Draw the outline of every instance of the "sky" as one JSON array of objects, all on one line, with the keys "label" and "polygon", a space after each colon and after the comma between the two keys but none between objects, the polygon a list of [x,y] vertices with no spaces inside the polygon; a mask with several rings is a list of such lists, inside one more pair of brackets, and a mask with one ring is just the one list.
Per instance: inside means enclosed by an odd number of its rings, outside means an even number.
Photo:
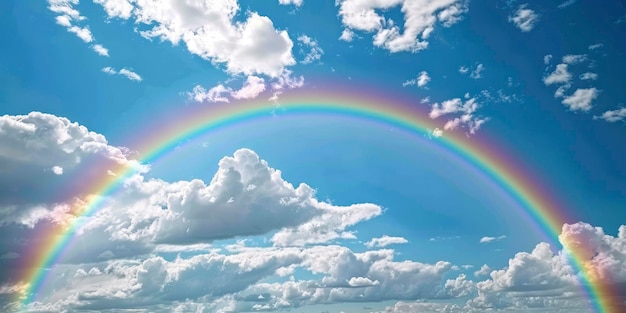
[{"label": "sky", "polygon": [[[608,296],[619,313],[626,305],[626,89],[622,87],[626,68],[626,6],[623,1],[607,0],[600,5],[592,1],[352,0],[323,1],[305,0],[9,0],[0,2],[0,244],[0,311],[17,312],[420,312],[598,312],[597,303]],[[492,172],[441,142],[454,137],[471,146],[487,143],[512,161],[507,166],[532,177],[531,186],[555,202],[563,220],[557,229],[547,228]],[[289,114],[285,100],[312,93],[341,95],[366,102],[373,94],[381,111],[402,101],[434,126],[419,133],[390,122],[329,113]],[[205,109],[236,106],[248,102],[274,109],[271,114],[181,138],[156,159],[145,162],[140,146],[165,128]],[[120,168],[134,169],[109,192],[89,186],[117,175]],[[41,262],[63,237],[72,241],[53,262]],[[603,282],[612,292],[593,296],[585,289]],[[578,266],[572,261],[570,247],[583,247]],[[81,214],[93,199],[103,199],[88,215]]]}]

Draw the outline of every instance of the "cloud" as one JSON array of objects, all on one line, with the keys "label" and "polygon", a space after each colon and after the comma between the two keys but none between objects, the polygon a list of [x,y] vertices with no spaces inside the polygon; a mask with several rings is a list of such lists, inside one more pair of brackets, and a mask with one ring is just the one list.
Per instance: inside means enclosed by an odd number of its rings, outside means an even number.
[{"label": "cloud", "polygon": [[216,85],[218,86],[213,87],[207,91],[203,86],[197,85],[194,87],[192,91],[187,93],[189,97],[197,102],[206,102],[204,101],[213,102],[224,102],[228,103],[230,100],[224,94],[229,94],[233,91],[229,88],[227,88],[221,84]]},{"label": "cloud", "polygon": [[435,119],[444,115],[456,113],[461,113],[462,115],[447,121],[444,125],[444,130],[453,130],[463,126],[469,130],[469,134],[475,134],[483,124],[487,122],[490,119],[475,116],[475,111],[480,107],[476,99],[477,98],[469,98],[464,102],[459,98],[456,98],[448,100],[439,103],[435,103],[431,105],[431,111],[428,113],[430,118]]},{"label": "cloud", "polygon": [[[399,52],[404,51],[415,52],[428,48],[428,39],[438,23],[445,27],[449,27],[461,20],[468,9],[468,2],[464,0],[436,0],[426,6],[421,3],[407,0],[376,1],[372,0],[340,0],[335,2],[339,7],[339,13],[344,29],[362,31],[370,33],[374,32],[373,41],[374,45],[393,52]],[[384,10],[392,8],[400,5],[404,18],[403,23],[394,21],[379,14],[375,10]],[[345,40],[353,37],[345,33],[340,37]],[[402,30],[399,25],[403,26]]]},{"label": "cloud", "polygon": [[[86,18],[80,14],[80,12],[73,7],[79,2],[75,0],[47,0],[48,4],[49,4],[48,9],[57,15],[55,18],[57,24],[66,28],[67,31],[73,33],[85,43],[91,43],[95,41],[95,39],[91,31],[88,26],[84,26],[76,25],[83,22]],[[99,44],[95,44],[90,47],[97,53],[102,56],[108,56],[108,50]]]},{"label": "cloud", "polygon": [[620,109],[605,111],[602,115],[598,116],[595,116],[594,119],[602,119],[608,122],[617,122],[626,119],[626,108],[618,108]]},{"label": "cloud", "polygon": [[602,48],[604,45],[601,43],[596,43],[598,44],[593,44],[589,46],[588,47],[589,50],[596,50]]},{"label": "cloud", "polygon": [[149,29],[139,31],[140,35],[149,39],[156,38],[176,45],[182,42],[189,52],[215,64],[224,64],[226,72],[233,74],[279,76],[287,67],[296,64],[292,52],[293,43],[289,37],[287,31],[275,29],[272,20],[255,12],[248,12],[244,21],[235,21],[235,17],[240,9],[237,1],[215,1],[211,2],[199,1],[188,2],[174,1],[141,1],[133,2],[125,1],[124,8],[116,5],[120,0],[101,0],[97,2],[104,6],[109,18],[134,19],[136,24],[145,26]]},{"label": "cloud", "polygon": [[587,55],[584,54],[580,55],[574,55],[571,54],[563,56],[562,61],[563,63],[570,64],[576,64],[581,63],[587,60]]},{"label": "cloud", "polygon": [[370,240],[371,241],[365,243],[366,246],[370,248],[377,247],[385,247],[389,245],[398,244],[403,244],[408,243],[408,240],[402,237],[393,237],[385,235],[381,236],[383,237],[378,238],[374,238]]},{"label": "cloud", "polygon": [[460,67],[459,68],[459,73],[463,74],[467,74],[465,73],[469,72],[469,68],[466,66],[462,66]]},{"label": "cloud", "polygon": [[289,5],[291,4],[297,6],[295,7],[299,7],[302,6],[303,2],[303,0],[279,0],[279,4],[284,5]]},{"label": "cloud", "polygon": [[404,87],[412,85],[416,85],[421,88],[423,88],[430,82],[431,78],[426,71],[422,71],[417,77],[416,79],[413,79],[405,81],[402,85]]},{"label": "cloud", "polygon": [[565,0],[564,2],[560,3],[557,7],[560,9],[562,9],[570,6],[574,4],[578,0]]},{"label": "cloud", "polygon": [[248,76],[242,88],[238,90],[231,93],[232,97],[236,99],[249,99],[256,98],[259,94],[265,90],[265,79],[255,76]]},{"label": "cloud", "polygon": [[599,76],[595,73],[589,72],[585,72],[579,76],[579,79],[584,80],[596,80],[598,77]]},{"label": "cloud", "polygon": [[474,79],[478,79],[482,77],[482,72],[484,69],[484,68],[483,64],[478,64],[474,70],[470,73],[470,77]]},{"label": "cloud", "polygon": [[342,33],[339,38],[339,39],[347,42],[351,42],[354,38],[355,35],[353,31],[349,29],[344,29],[342,32]]},{"label": "cloud", "polygon": [[593,102],[597,97],[600,91],[594,87],[591,88],[580,88],[575,91],[572,95],[565,97],[562,101],[563,104],[567,106],[570,110],[575,111],[579,110],[582,111],[589,111],[593,106]]},{"label": "cloud", "polygon": [[500,236],[496,237],[483,237],[480,239],[480,243],[491,243],[496,241],[500,241],[506,238],[505,234]]},{"label": "cloud", "polygon": [[539,15],[533,10],[527,8],[527,4],[521,4],[512,16],[509,16],[509,22],[514,23],[516,27],[520,29],[523,32],[529,32],[534,28],[537,23],[539,19]]},{"label": "cloud", "polygon": [[479,277],[481,276],[485,276],[490,274],[492,270],[487,264],[483,264],[479,270],[474,272],[474,276]]},{"label": "cloud", "polygon": [[107,74],[112,75],[116,75],[116,74],[124,76],[130,80],[139,82],[143,80],[141,76],[135,72],[126,68],[122,68],[122,69],[118,71],[115,69],[111,67],[103,67],[101,71]]},{"label": "cloud", "polygon": [[305,58],[300,62],[304,64],[309,64],[316,61],[320,60],[324,52],[323,49],[319,46],[318,42],[309,37],[305,35],[300,35],[297,39],[299,43],[303,46],[309,47],[310,51],[306,54]]},{"label": "cloud", "polygon": [[545,85],[560,84],[568,84],[571,82],[572,76],[568,69],[568,65],[564,63],[557,65],[555,70],[547,76],[543,77],[543,81]]},{"label": "cloud", "polygon": [[97,53],[102,56],[109,56],[109,50],[107,49],[103,46],[99,44],[96,44],[92,46],[92,49]]},{"label": "cloud", "polygon": [[544,57],[544,64],[547,64],[545,65],[549,64],[553,56],[550,54],[546,55]]}]

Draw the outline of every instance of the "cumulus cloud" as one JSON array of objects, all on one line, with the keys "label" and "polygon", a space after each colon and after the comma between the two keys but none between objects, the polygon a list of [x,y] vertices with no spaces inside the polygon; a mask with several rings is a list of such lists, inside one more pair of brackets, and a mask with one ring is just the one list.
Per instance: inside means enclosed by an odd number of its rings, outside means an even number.
[{"label": "cumulus cloud", "polygon": [[408,243],[408,240],[402,237],[394,237],[386,235],[382,235],[384,236],[377,238],[373,238],[368,242],[365,243],[366,246],[370,248],[375,247],[385,247],[389,245],[398,244],[403,244]]},{"label": "cumulus cloud", "polygon": [[351,42],[354,38],[355,35],[353,31],[349,29],[344,29],[342,32],[342,33],[339,38],[339,39],[347,42]]},{"label": "cumulus cloud", "polygon": [[576,64],[581,63],[587,60],[587,55],[583,54],[579,55],[568,54],[570,55],[567,55],[563,56],[562,61],[563,63],[570,64]]},{"label": "cumulus cloud", "polygon": [[309,37],[305,35],[300,35],[297,39],[301,46],[308,47],[309,49],[301,63],[308,64],[320,60],[324,52],[322,48],[319,46],[318,42]]},{"label": "cumulus cloud", "polygon": [[138,32],[147,39],[157,38],[178,45],[181,41],[189,52],[214,63],[225,65],[227,72],[234,74],[280,76],[286,67],[296,64],[292,52],[293,43],[286,31],[276,30],[270,18],[249,11],[244,21],[236,21],[235,16],[240,9],[238,2],[234,0],[210,1],[130,1],[110,0],[100,0],[96,2],[103,6],[109,18],[131,19],[145,29]]},{"label": "cumulus cloud", "polygon": [[500,241],[506,238],[506,236],[504,235],[500,235],[502,236],[492,237],[486,236],[481,238],[480,241],[480,243],[491,243],[496,241]]},{"label": "cumulus cloud", "polygon": [[[399,52],[403,51],[416,52],[427,48],[428,44],[427,40],[438,24],[449,27],[461,20],[468,9],[468,2],[464,0],[440,0],[427,2],[423,1],[395,0],[387,1],[361,0],[340,0],[335,2],[339,7],[339,15],[346,30],[374,33],[373,40],[374,45],[388,50],[392,52]],[[389,9],[400,5],[404,18],[403,22],[395,21],[380,14],[376,11]],[[349,33],[344,32],[341,37],[343,41],[353,38]]]},{"label": "cumulus cloud", "polygon": [[[386,248],[359,252],[332,242],[343,238],[356,239],[356,234],[351,227],[382,214],[382,208],[376,204],[362,203],[341,206],[317,200],[314,189],[305,184],[293,185],[251,149],[241,149],[221,159],[210,183],[199,180],[169,182],[147,176],[148,167],[133,160],[126,149],[110,146],[104,137],[64,118],[35,112],[28,115],[0,117],[0,229],[0,266],[14,271],[29,255],[22,253],[39,241],[51,225],[71,221],[77,217],[70,202],[87,200],[91,193],[82,186],[100,179],[113,169],[132,167],[136,171],[120,182],[118,192],[104,196],[101,205],[94,214],[82,217],[72,245],[49,271],[48,284],[37,296],[37,301],[27,306],[25,311],[117,311],[134,308],[152,312],[177,312],[200,311],[221,312],[292,309],[307,305],[358,302],[437,300],[432,302],[397,302],[387,312],[419,311],[468,312],[485,310],[565,307],[574,313],[588,300],[580,294],[579,273],[570,264],[569,250],[559,251],[542,242],[530,252],[517,252],[503,269],[492,269],[485,265],[476,274],[482,281],[470,280],[466,274],[454,275],[461,268],[447,261],[423,262],[409,259],[397,260],[395,251]],[[582,223],[564,225],[559,239],[563,245],[578,252],[593,282],[626,283],[626,226],[620,226],[617,236],[606,234],[603,229]],[[0,275],[0,307],[5,308],[7,294],[13,296],[24,288],[15,277],[9,277]],[[369,241],[365,247],[378,248],[406,242],[402,237],[382,236]],[[222,244],[218,239],[236,239],[237,243]]]},{"label": "cumulus cloud", "polygon": [[452,130],[462,126],[467,128],[469,130],[468,134],[475,134],[484,123],[488,121],[488,118],[478,117],[474,115],[479,106],[476,98],[468,98],[464,101],[459,98],[455,98],[453,99],[447,100],[440,103],[433,103],[431,106],[431,111],[428,113],[430,118],[435,119],[441,116],[456,113],[461,113],[461,115],[447,121],[444,125],[444,130]]},{"label": "cumulus cloud", "polygon": [[242,88],[238,90],[231,93],[232,97],[236,99],[249,99],[256,98],[259,94],[265,90],[265,79],[255,76],[248,76]]},{"label": "cumulus cloud", "polygon": [[562,101],[563,104],[567,106],[570,110],[575,111],[579,110],[582,111],[589,111],[593,106],[593,102],[597,97],[600,91],[594,87],[591,88],[580,88],[575,91],[572,95],[565,97]]},{"label": "cumulus cloud", "polygon": [[553,72],[543,78],[543,82],[547,85],[558,84],[568,84],[571,82],[572,76],[568,69],[568,65],[564,63],[558,64]]},{"label": "cumulus cloud", "polygon": [[509,15],[509,22],[511,22],[518,28],[523,32],[528,32],[532,30],[536,25],[539,19],[539,16],[534,10],[527,8],[528,4],[521,4],[511,17]]},{"label": "cumulus cloud", "polygon": [[605,111],[602,115],[593,117],[596,119],[602,119],[608,122],[617,122],[626,119],[626,108],[618,108],[620,109]]},{"label": "cumulus cloud", "polygon": [[289,5],[291,4],[297,6],[295,7],[299,7],[302,6],[303,2],[303,0],[279,0],[279,4],[284,5]]}]

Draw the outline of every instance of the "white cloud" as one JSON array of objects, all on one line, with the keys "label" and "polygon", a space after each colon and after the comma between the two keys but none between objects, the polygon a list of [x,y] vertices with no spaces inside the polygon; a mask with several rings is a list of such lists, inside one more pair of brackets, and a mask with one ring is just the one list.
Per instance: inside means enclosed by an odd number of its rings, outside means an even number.
[{"label": "white cloud", "polygon": [[403,244],[408,243],[408,240],[402,237],[394,237],[386,235],[381,236],[383,237],[378,238],[374,238],[370,240],[371,241],[365,243],[366,246],[370,248],[377,247],[385,247],[389,245],[398,244]]},{"label": "white cloud", "polygon": [[453,119],[447,121],[444,125],[444,130],[453,130],[459,128],[460,126],[464,126],[469,130],[469,134],[475,134],[486,121],[490,120],[487,118],[476,117],[473,113],[480,107],[475,97],[468,99],[464,102],[459,98],[455,98],[441,102],[441,104],[435,103],[431,105],[431,111],[428,113],[430,118],[434,119],[444,115],[456,113],[462,113],[462,115]]},{"label": "white cloud", "polygon": [[130,19],[134,6],[130,3],[134,1],[132,0],[93,0],[93,2],[101,5],[105,10],[108,16],[113,17],[118,17],[124,19]]},{"label": "white cloud", "polygon": [[[396,0],[377,1],[373,0],[337,0],[336,5],[340,6],[339,11],[344,29],[364,31],[369,33],[374,32],[373,41],[374,45],[394,52],[407,51],[416,52],[427,48],[429,36],[434,30],[439,21],[444,27],[448,27],[459,21],[468,9],[467,0],[437,0],[426,3],[422,1]],[[404,15],[404,23],[394,21],[379,14],[375,10],[386,10],[401,4],[401,10]],[[352,37],[345,33],[341,35],[344,40]],[[404,25],[403,29],[398,25]]]},{"label": "white cloud", "polygon": [[138,74],[128,69],[124,68],[123,68],[117,73],[126,77],[130,80],[135,81],[142,81],[142,77]]},{"label": "white cloud", "polygon": [[249,99],[256,98],[259,94],[265,90],[265,79],[255,76],[248,76],[248,77],[242,88],[238,90],[231,93],[232,97],[236,99]]},{"label": "white cloud", "polygon": [[207,91],[203,86],[197,85],[195,86],[192,91],[187,93],[189,97],[197,102],[202,102],[206,101],[211,102],[229,102],[229,99],[224,94],[229,94],[233,91],[229,88],[226,88],[223,84],[219,84]]},{"label": "white cloud", "polygon": [[346,28],[346,29],[343,30],[341,35],[340,35],[339,39],[347,42],[351,42],[354,38],[355,34],[354,33],[352,30]]},{"label": "white cloud", "polygon": [[324,53],[323,49],[319,46],[318,42],[309,37],[305,35],[300,35],[297,39],[300,44],[311,49],[306,54],[305,59],[300,62],[307,65],[308,64],[321,59],[321,57]]},{"label": "white cloud", "polygon": [[545,65],[549,64],[553,56],[550,54],[546,55],[544,57],[544,64],[547,64]]},{"label": "white cloud", "polygon": [[557,7],[560,9],[562,9],[570,6],[574,4],[578,0],[565,0],[564,2],[560,3]]},{"label": "white cloud", "polygon": [[109,50],[105,48],[105,47],[100,44],[96,44],[92,46],[92,49],[97,53],[102,56],[109,56]]},{"label": "white cloud", "polygon": [[51,169],[54,174],[58,175],[62,175],[63,173],[63,168],[59,166],[53,166]]},{"label": "white cloud", "polygon": [[90,28],[83,27],[83,28],[76,26],[72,26],[68,28],[68,31],[73,33],[77,35],[77,37],[78,37],[86,43],[90,43],[90,42],[94,41],[93,35],[89,29]]},{"label": "white cloud", "polygon": [[440,137],[443,135],[443,130],[439,129],[440,128],[436,128],[432,131],[431,135],[435,137],[435,138]]},{"label": "white cloud", "polygon": [[460,68],[459,66],[459,72],[462,74],[464,74],[468,73],[469,69],[469,68],[465,66],[461,66]]},{"label": "white cloud", "polygon": [[601,43],[596,43],[598,44],[593,44],[588,47],[589,50],[594,50],[599,49],[603,47],[603,44]]},{"label": "white cloud", "polygon": [[302,6],[303,2],[303,0],[279,0],[279,4],[284,5],[288,5],[292,4],[298,7]]},{"label": "white cloud", "polygon": [[142,81],[142,77],[138,74],[126,68],[122,68],[122,69],[118,71],[115,69],[111,67],[105,67],[100,70],[103,72],[110,75],[120,75],[124,76],[130,80],[139,82]]},{"label": "white cloud", "polygon": [[474,79],[478,79],[482,77],[482,73],[484,69],[484,65],[482,64],[478,64],[474,70],[470,73],[470,77]]},{"label": "white cloud", "polygon": [[487,264],[483,264],[479,270],[474,272],[474,276],[478,277],[482,276],[486,276],[490,274],[492,270]]},{"label": "white cloud", "polygon": [[588,111],[592,108],[593,104],[592,102],[598,97],[599,91],[594,87],[590,88],[580,88],[575,91],[572,95],[565,97],[562,101],[563,104],[569,107],[570,110],[574,111],[578,110],[583,111]]},{"label": "white cloud", "polygon": [[602,119],[608,122],[617,122],[626,119],[626,108],[618,108],[620,109],[605,111],[602,115],[598,116],[593,117],[597,119]]},{"label": "white cloud", "polygon": [[506,238],[505,234],[500,236],[494,237],[488,237],[488,236],[480,238],[480,243],[491,243],[496,241],[500,241]]},{"label": "white cloud", "polygon": [[[97,2],[104,6],[109,18],[135,19],[135,23],[149,28],[138,32],[147,39],[158,38],[176,45],[182,42],[189,52],[217,64],[224,64],[228,73],[234,74],[280,76],[286,67],[296,64],[292,52],[293,43],[286,31],[277,30],[270,19],[255,12],[248,12],[244,21],[235,21],[235,16],[241,10],[236,0],[208,1],[138,1],[134,2],[124,1],[124,8],[111,2],[120,3],[120,0],[101,0]],[[133,7],[128,7],[126,3]]]},{"label": "white cloud", "polygon": [[581,63],[587,60],[587,55],[584,54],[580,55],[576,55],[571,54],[563,56],[562,61],[563,63],[570,64],[576,64]]},{"label": "white cloud", "polygon": [[598,77],[599,76],[595,73],[590,72],[586,72],[582,74],[578,77],[582,80],[596,80]]},{"label": "white cloud", "polygon": [[543,82],[547,85],[558,84],[568,84],[571,82],[572,76],[568,69],[568,64],[562,63],[557,65],[555,70],[547,76],[543,78]]},{"label": "white cloud", "polygon": [[431,78],[426,71],[422,71],[417,77],[417,78],[405,81],[402,85],[404,87],[412,85],[416,85],[421,88],[425,87],[429,82],[430,82]]},{"label": "white cloud", "polygon": [[539,15],[533,10],[527,8],[527,3],[519,6],[513,16],[509,16],[509,22],[511,22],[523,32],[528,32],[532,30],[535,26],[539,19]]}]

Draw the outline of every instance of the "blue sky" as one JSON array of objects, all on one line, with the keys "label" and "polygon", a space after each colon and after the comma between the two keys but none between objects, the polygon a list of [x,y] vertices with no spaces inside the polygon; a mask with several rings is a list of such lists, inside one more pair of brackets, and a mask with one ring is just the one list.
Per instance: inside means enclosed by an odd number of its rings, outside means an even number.
[{"label": "blue sky", "polygon": [[46,227],[72,221],[75,217],[68,207],[88,196],[79,188],[105,175],[112,164],[135,164],[130,142],[159,114],[183,112],[202,106],[223,106],[249,99],[280,99],[283,94],[330,86],[373,89],[374,93],[411,99],[441,125],[428,138],[369,121],[320,115],[260,119],[212,132],[185,143],[134,176],[94,215],[86,218],[76,242],[56,264],[34,302],[18,309],[27,312],[123,312],[248,312],[288,310],[302,312],[591,312],[588,297],[579,290],[578,270],[567,261],[561,246],[524,218],[520,204],[477,167],[437,146],[434,137],[463,133],[469,142],[490,138],[544,184],[563,205],[572,224],[564,225],[560,238],[586,244],[593,252],[585,262],[596,280],[626,284],[626,148],[626,91],[621,74],[626,70],[626,8],[621,1],[604,1],[601,6],[587,1],[355,0],[178,1],[158,0],[11,0],[0,3],[0,82],[0,242],[0,308],[13,311],[22,287],[27,255],[42,239]]}]

